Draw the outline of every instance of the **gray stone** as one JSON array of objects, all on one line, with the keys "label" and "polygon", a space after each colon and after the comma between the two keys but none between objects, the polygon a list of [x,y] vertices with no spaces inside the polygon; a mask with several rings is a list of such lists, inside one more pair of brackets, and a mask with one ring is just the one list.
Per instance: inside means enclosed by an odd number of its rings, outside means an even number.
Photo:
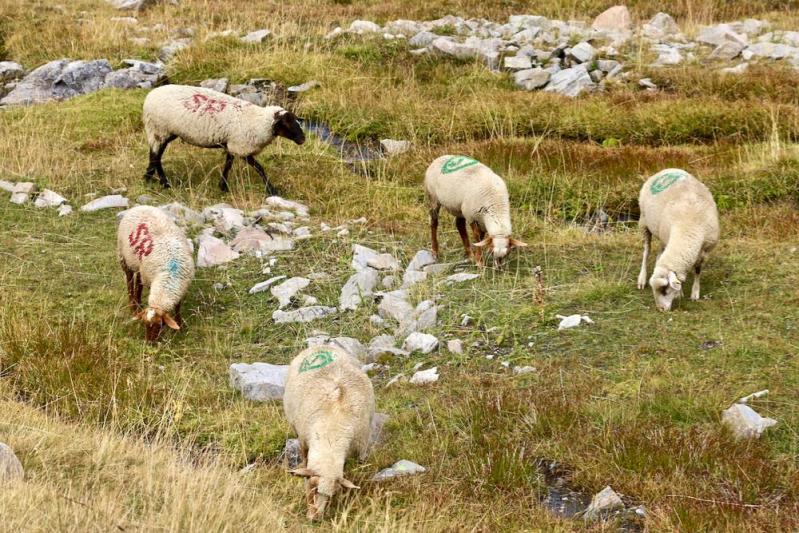
[{"label": "gray stone", "polygon": [[377,270],[388,270],[395,271],[401,269],[401,266],[399,262],[393,255],[386,253],[367,258],[367,266]]},{"label": "gray stone", "polygon": [[160,48],[158,57],[162,62],[167,62],[180,51],[188,47],[192,40],[188,38],[182,38],[171,40],[166,43]]},{"label": "gray stone", "polygon": [[537,370],[535,367],[531,366],[515,366],[513,369],[513,373],[517,375],[532,373],[536,372]]},{"label": "gray stone", "polygon": [[330,339],[329,343],[341,348],[346,352],[362,363],[368,363],[373,362],[374,358],[370,359],[368,353],[367,349],[361,342],[354,338],[350,337],[337,337]]},{"label": "gray stone", "polygon": [[66,199],[53,191],[45,188],[37,197],[34,204],[37,208],[52,207],[57,207],[67,202]]},{"label": "gray stone", "polygon": [[383,288],[390,289],[388,290],[395,288],[398,282],[397,277],[395,276],[391,275],[389,276],[385,276],[382,280],[381,284]]},{"label": "gray stone", "polygon": [[414,311],[414,307],[409,303],[407,291],[402,290],[397,290],[384,294],[382,299],[378,307],[379,316],[385,319],[390,318],[400,323],[407,319]]},{"label": "gray stone", "polygon": [[431,252],[427,250],[419,250],[414,256],[407,266],[406,271],[418,271],[422,269],[426,266],[435,263],[435,258]]},{"label": "gray stone", "polygon": [[709,57],[712,59],[731,60],[738,56],[743,51],[744,47],[741,43],[730,41],[726,41],[721,44],[712,51]]},{"label": "gray stone", "polygon": [[18,182],[14,183],[10,192],[14,193],[18,193],[31,194],[37,191],[37,186],[32,182]]},{"label": "gray stone", "polygon": [[301,454],[301,448],[299,439],[287,439],[281,456],[287,469],[291,470],[298,468],[302,461]]},{"label": "gray stone", "polygon": [[351,276],[342,288],[340,294],[339,305],[340,311],[353,310],[358,308],[364,299],[372,296],[374,288],[377,284],[379,276],[378,272],[371,268],[366,268]]},{"label": "gray stone", "polygon": [[628,31],[632,29],[632,19],[629,10],[624,5],[618,5],[609,8],[596,17],[592,23],[591,28],[595,30],[610,31]]},{"label": "gray stone", "polygon": [[747,46],[747,39],[745,35],[741,35],[733,31],[729,24],[719,24],[712,26],[703,26],[696,38],[697,42],[714,46],[718,46],[727,41],[732,41]]},{"label": "gray stone", "polygon": [[245,227],[240,230],[236,236],[231,242],[231,247],[236,251],[240,253],[248,253],[257,257],[260,257],[270,252],[287,251],[294,249],[294,242],[290,239],[279,237],[274,237],[263,230],[255,227]]},{"label": "gray stone", "polygon": [[107,60],[85,61],[71,61],[67,59],[62,59],[49,62],[32,71],[19,82],[11,92],[0,101],[1,105],[27,105],[40,103],[53,100],[62,100],[95,91],[103,87],[106,75],[112,70],[110,64]]},{"label": "gray stone", "polygon": [[358,34],[377,33],[381,33],[382,29],[379,25],[375,23],[370,21],[360,20],[354,20],[351,24],[348,30],[349,32]]},{"label": "gray stone", "polygon": [[13,182],[8,181],[0,179],[0,190],[7,191],[5,192],[13,193],[14,191],[15,183]]},{"label": "gray stone", "polygon": [[463,60],[473,59],[479,56],[478,48],[463,43],[459,43],[448,37],[439,37],[432,42],[428,48],[435,54],[454,57]]},{"label": "gray stone", "polygon": [[95,199],[84,205],[79,209],[83,212],[92,212],[104,209],[113,208],[127,208],[129,204],[128,199],[120,195],[108,195]]},{"label": "gray stone", "polygon": [[432,368],[422,371],[421,370],[414,373],[414,375],[410,378],[409,383],[416,385],[424,385],[432,383],[437,382],[439,378],[437,367],[432,367]]},{"label": "gray stone", "polygon": [[436,263],[423,267],[422,271],[429,275],[433,276],[440,275],[447,272],[452,269],[455,265],[455,263]]},{"label": "gray stone", "polygon": [[298,217],[305,218],[309,217],[309,208],[304,204],[294,201],[285,199],[279,196],[271,196],[266,199],[266,205],[275,209],[293,211]]},{"label": "gray stone", "polygon": [[307,323],[336,313],[337,309],[334,307],[317,306],[312,306],[304,307],[288,312],[277,310],[273,312],[272,317],[275,323]]},{"label": "gray stone", "polygon": [[105,80],[105,86],[114,88],[127,89],[141,88],[148,89],[155,86],[166,78],[166,72],[163,63],[150,63],[137,60],[128,59],[124,61],[130,67],[107,73]]},{"label": "gray stone", "polygon": [[383,153],[390,156],[403,154],[409,151],[411,147],[411,142],[406,140],[382,139],[380,143]]},{"label": "gray stone", "polygon": [[134,25],[138,24],[138,19],[134,17],[110,17],[109,19],[110,21],[125,25]]},{"label": "gray stone", "polygon": [[196,262],[197,267],[205,268],[218,266],[234,260],[239,257],[239,253],[234,251],[220,239],[206,233],[199,236],[197,261]]},{"label": "gray stone", "polygon": [[515,55],[517,56],[504,57],[504,68],[508,70],[518,71],[521,70],[528,70],[532,68],[532,61],[530,57],[525,55]]},{"label": "gray stone", "polygon": [[11,447],[4,443],[0,442],[0,485],[23,480],[24,476],[24,468]]},{"label": "gray stone", "polygon": [[0,61],[0,82],[4,83],[10,81],[21,79],[24,75],[25,72],[23,67],[18,63],[10,61]]},{"label": "gray stone", "polygon": [[680,29],[673,18],[668,14],[663,12],[659,12],[647,23],[642,28],[642,33],[644,37],[653,40],[661,40],[680,35]]},{"label": "gray stone", "polygon": [[201,212],[206,221],[212,223],[218,232],[227,235],[237,232],[244,227],[244,214],[242,210],[234,208],[226,203],[221,203],[206,208]]},{"label": "gray stone", "polygon": [[410,47],[415,48],[422,48],[426,47],[440,36],[428,31],[421,31],[409,39],[408,43]]},{"label": "gray stone", "polygon": [[599,519],[604,515],[616,510],[624,509],[624,504],[620,497],[610,486],[606,486],[603,490],[595,494],[589,506],[583,514],[584,521],[595,521]]},{"label": "gray stone", "polygon": [[257,362],[252,364],[235,363],[230,366],[229,372],[230,386],[240,391],[247,400],[263,402],[282,399],[289,367],[288,365],[277,365]]},{"label": "gray stone", "polygon": [[403,281],[402,288],[407,288],[413,285],[427,279],[427,273],[423,271],[413,270],[407,270],[403,276]]},{"label": "gray stone", "polygon": [[352,267],[356,270],[359,271],[371,268],[368,263],[377,259],[380,255],[378,252],[370,248],[357,244],[353,244],[352,247],[353,257],[351,263]]},{"label": "gray stone", "polygon": [[299,85],[294,86],[290,86],[287,88],[287,92],[292,93],[303,93],[320,86],[320,82],[316,80],[310,80]]},{"label": "gray stone", "polygon": [[340,27],[336,27],[331,31],[324,36],[324,39],[328,40],[337,37],[343,33],[343,29]]},{"label": "gray stone", "polygon": [[437,323],[437,313],[438,309],[432,300],[425,300],[417,305],[411,314],[401,320],[396,332],[398,336],[405,336],[413,332],[421,332],[435,327]]},{"label": "gray stone", "polygon": [[73,212],[73,208],[69,205],[65,204],[63,204],[58,208],[57,212],[59,217],[67,216],[71,214]]},{"label": "gray stone", "polygon": [[720,69],[720,72],[724,74],[735,74],[737,75],[745,73],[748,69],[749,65],[748,63],[741,63],[734,67],[729,67]]},{"label": "gray stone", "polygon": [[648,90],[657,90],[657,85],[652,82],[650,78],[643,78],[639,80],[639,86],[640,86]]},{"label": "gray stone", "polygon": [[615,60],[597,60],[597,67],[601,72],[609,73],[613,72],[621,66],[620,62]]},{"label": "gray stone", "polygon": [[14,204],[21,205],[27,203],[30,199],[30,194],[22,192],[14,192],[10,198],[10,202]]},{"label": "gray stone", "polygon": [[651,49],[659,54],[653,66],[663,66],[676,65],[681,63],[685,60],[679,49],[674,46],[663,44],[654,45]]},{"label": "gray stone", "polygon": [[275,283],[287,278],[284,274],[280,276],[273,277],[265,281],[256,284],[249,290],[249,294],[256,294],[264,291],[270,287]]},{"label": "gray stone", "polygon": [[275,286],[270,289],[271,294],[278,300],[280,310],[291,304],[292,299],[302,290],[306,288],[311,282],[309,279],[302,277],[293,277],[288,279],[280,284]]},{"label": "gray stone", "polygon": [[401,476],[412,475],[426,472],[426,468],[411,461],[403,460],[398,461],[390,467],[382,470],[373,476],[372,481],[382,481]]},{"label": "gray stone", "polygon": [[261,43],[265,41],[270,34],[271,36],[271,31],[267,29],[262,29],[260,30],[252,31],[240,39],[242,42],[249,43]]},{"label": "gray stone", "polygon": [[520,71],[514,74],[514,81],[517,86],[527,91],[535,90],[545,86],[549,82],[551,73],[539,67]]},{"label": "gray stone", "polygon": [[106,2],[116,9],[123,10],[139,10],[148,0],[106,0]]},{"label": "gray stone", "polygon": [[384,319],[378,315],[372,315],[369,317],[369,321],[372,326],[379,328],[385,327],[386,323]]},{"label": "gray stone", "polygon": [[461,283],[467,281],[473,280],[479,278],[479,274],[473,273],[467,273],[462,273],[454,274],[446,278],[444,281],[447,284]]},{"label": "gray stone", "polygon": [[584,65],[579,65],[571,68],[562,70],[552,75],[550,82],[543,90],[547,92],[553,92],[570,97],[575,97],[585,91],[589,91],[594,89],[596,85],[590,77],[587,70]]},{"label": "gray stone", "polygon": [[741,403],[736,403],[722,413],[722,421],[730,430],[736,439],[754,439],[759,438],[766,429],[777,424],[777,421],[771,418],[767,418],[760,415],[750,407]]},{"label": "gray stone", "polygon": [[579,63],[584,63],[592,61],[596,55],[596,49],[587,42],[584,41],[571,48],[569,53],[570,57]]},{"label": "gray stone", "polygon": [[430,353],[438,347],[439,341],[435,336],[418,332],[412,332],[405,340],[403,344],[403,349],[412,353],[417,351],[426,354]]},{"label": "gray stone", "polygon": [[311,238],[312,234],[310,228],[306,226],[304,226],[293,229],[291,233],[294,237],[299,240]]},{"label": "gray stone", "polygon": [[463,350],[462,341],[457,339],[447,341],[447,347],[448,351],[454,354],[461,355],[463,354]]},{"label": "gray stone", "polygon": [[217,79],[206,79],[200,83],[200,87],[201,87],[217,91],[224,94],[227,90],[230,81],[226,78],[219,78]]},{"label": "gray stone", "polygon": [[763,42],[758,42],[747,47],[744,51],[744,58],[748,59],[752,57],[768,58],[777,60],[789,57],[799,57],[799,48],[794,47],[782,44]]},{"label": "gray stone", "polygon": [[[158,208],[170,215],[177,224],[184,226],[199,226],[205,224],[205,216],[198,212],[178,202],[174,202],[169,204],[164,204]],[[145,203],[140,201],[139,203]]]}]

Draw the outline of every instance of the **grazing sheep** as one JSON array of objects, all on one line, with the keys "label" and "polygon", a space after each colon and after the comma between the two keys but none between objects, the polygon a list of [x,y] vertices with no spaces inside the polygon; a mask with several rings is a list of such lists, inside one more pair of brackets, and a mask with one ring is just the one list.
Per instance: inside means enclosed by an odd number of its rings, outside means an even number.
[{"label": "grazing sheep", "polygon": [[[119,224],[117,239],[118,258],[126,277],[130,305],[137,318],[144,321],[147,341],[153,342],[157,339],[163,324],[178,331],[181,323],[180,306],[194,275],[194,265],[192,252],[184,232],[160,209],[148,206],[137,206],[125,212]],[[141,309],[142,290],[144,285],[149,286],[148,305],[146,309]]]},{"label": "grazing sheep", "polygon": [[473,232],[476,264],[482,265],[481,247],[487,246],[492,249],[495,266],[499,266],[503,260],[514,247],[527,247],[525,243],[511,237],[512,230],[510,216],[509,196],[505,182],[489,168],[475,160],[464,156],[445,155],[434,160],[425,172],[424,186],[430,209],[432,244],[433,252],[438,258],[439,250],[437,235],[439,212],[442,206],[456,217],[456,225],[468,258],[472,256],[466,226],[470,224]]},{"label": "grazing sheep", "polygon": [[700,280],[701,268],[708,255],[718,242],[720,232],[717,208],[711,193],[705,185],[684,170],[676,169],[666,169],[652,176],[644,184],[639,195],[640,215],[639,225],[644,239],[642,265],[638,280],[638,288],[643,289],[647,283],[647,264],[652,234],[656,235],[664,247],[657,260],[654,271],[649,281],[658,309],[669,310],[675,298],[680,294],[689,270],[694,269],[694,279],[690,299],[698,301],[700,294]]},{"label": "grazing sheep", "polygon": [[229,190],[227,178],[235,156],[243,157],[256,171],[263,180],[269,195],[276,194],[262,167],[255,158],[276,136],[281,136],[300,144],[304,143],[305,137],[295,115],[278,106],[261,107],[210,89],[177,85],[167,85],[152,90],[145,99],[143,106],[143,120],[150,150],[149,163],[145,176],[145,180],[152,180],[157,172],[162,186],[166,188],[170,186],[161,164],[161,159],[168,144],[177,138],[196,146],[208,148],[222,147],[226,152],[226,158],[219,187],[225,192]]},{"label": "grazing sheep", "polygon": [[328,345],[320,345],[307,349],[294,358],[290,366],[285,386],[284,408],[288,421],[297,433],[300,441],[302,464],[291,473],[308,478],[305,485],[308,508],[307,517],[312,520],[321,519],[330,500],[340,487],[359,488],[343,477],[345,460],[356,453],[361,461],[368,455],[371,433],[371,423],[374,413],[374,394],[371,381],[361,369],[358,361],[339,347]]}]

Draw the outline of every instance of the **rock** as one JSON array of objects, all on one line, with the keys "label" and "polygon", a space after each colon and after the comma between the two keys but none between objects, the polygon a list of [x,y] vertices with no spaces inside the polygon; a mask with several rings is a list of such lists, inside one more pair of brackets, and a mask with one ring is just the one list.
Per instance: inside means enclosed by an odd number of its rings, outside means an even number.
[{"label": "rock", "polygon": [[652,82],[650,78],[643,78],[639,80],[639,86],[649,90],[657,90],[657,85]]},{"label": "rock", "polygon": [[533,27],[520,31],[516,33],[512,36],[511,41],[519,44],[532,43],[542,30],[539,28]]},{"label": "rock", "polygon": [[226,78],[219,78],[217,79],[206,79],[200,83],[200,87],[214,90],[222,93],[226,92],[230,81]]},{"label": "rock", "polygon": [[331,31],[324,36],[324,39],[328,40],[336,37],[342,34],[344,30],[340,27],[336,27]]},{"label": "rock", "polygon": [[110,63],[106,60],[84,61],[71,61],[67,59],[62,59],[49,62],[35,69],[22,79],[9,94],[0,100],[0,105],[31,105],[53,100],[64,100],[76,96],[93,92],[103,87],[105,78],[112,69]]},{"label": "rock", "polygon": [[196,263],[197,267],[203,268],[214,267],[234,260],[239,257],[239,253],[234,251],[220,239],[208,234],[200,234],[199,239],[198,253]]},{"label": "rock", "polygon": [[504,57],[504,68],[508,70],[518,71],[521,70],[527,70],[532,69],[532,61],[530,57],[526,56],[521,56],[518,55],[514,56]]},{"label": "rock", "polygon": [[383,431],[385,424],[389,419],[389,415],[383,413],[375,412],[372,417],[371,422],[369,448],[372,449],[382,444],[383,440]]},{"label": "rock", "polygon": [[562,70],[552,75],[549,83],[543,90],[547,92],[555,92],[564,96],[575,97],[587,90],[593,90],[596,86],[584,65],[579,65],[571,68]]},{"label": "rock", "polygon": [[93,212],[104,209],[113,208],[126,208],[130,205],[128,199],[120,195],[107,195],[109,196],[104,196],[91,201],[80,208],[81,212]]},{"label": "rock", "polygon": [[110,17],[109,19],[110,21],[125,25],[134,25],[138,24],[138,19],[134,17]]},{"label": "rock", "polygon": [[[178,202],[169,203],[158,207],[163,211],[171,216],[176,223],[183,226],[199,226],[205,224],[205,217],[200,213]],[[145,203],[140,201],[139,201],[139,203]]]},{"label": "rock", "polygon": [[[0,179],[0,190],[7,191],[5,192],[13,193],[16,184],[15,183]],[[32,182],[31,185],[33,185]]]},{"label": "rock", "polygon": [[37,208],[52,207],[57,207],[67,202],[66,199],[53,191],[45,188],[37,197],[34,204]]},{"label": "rock", "polygon": [[249,290],[249,294],[256,294],[264,291],[277,282],[287,278],[284,274],[280,276],[273,277],[265,281],[256,284]]},{"label": "rock", "polygon": [[432,264],[436,262],[435,258],[431,252],[427,250],[419,250],[414,256],[408,265],[405,271],[417,271],[421,270],[426,266]]},{"label": "rock", "polygon": [[364,298],[371,297],[374,289],[377,284],[379,275],[377,271],[371,268],[367,268],[351,276],[342,288],[340,294],[339,307],[341,311],[354,310],[359,307]]},{"label": "rock", "polygon": [[21,205],[27,203],[30,199],[30,194],[26,193],[18,192],[14,192],[10,198],[10,202],[14,204]]},{"label": "rock", "polygon": [[437,313],[438,309],[432,300],[426,300],[419,303],[412,313],[404,318],[397,329],[396,334],[400,336],[405,336],[413,332],[425,331],[436,326],[437,320]]},{"label": "rock", "polygon": [[240,40],[245,43],[261,43],[265,41],[270,34],[271,36],[271,31],[267,29],[263,29],[259,30],[253,31],[242,37],[241,36]]},{"label": "rock", "polygon": [[282,399],[289,367],[288,365],[277,365],[257,362],[252,364],[235,363],[230,366],[229,372],[230,386],[240,391],[244,397],[249,400],[262,402]]},{"label": "rock", "polygon": [[292,277],[278,285],[275,286],[270,289],[271,294],[278,300],[280,309],[282,309],[289,305],[298,292],[307,287],[311,282],[309,279],[301,277]]},{"label": "rock", "polygon": [[287,88],[287,92],[296,94],[299,93],[306,92],[321,85],[319,81],[315,80],[310,80],[299,85],[294,86],[290,86]]},{"label": "rock", "polygon": [[382,139],[380,143],[383,153],[390,156],[403,154],[409,151],[411,147],[411,142],[406,140]]},{"label": "rock", "polygon": [[303,307],[293,311],[287,312],[280,310],[273,311],[272,317],[275,323],[306,323],[330,315],[335,314],[338,310],[334,307],[317,306],[313,306]]},{"label": "rock", "polygon": [[409,353],[396,347],[396,340],[394,336],[385,334],[374,337],[369,343],[367,350],[367,352],[371,360],[377,359],[380,355],[388,353],[393,355],[402,356],[407,356]]},{"label": "rock", "polygon": [[12,61],[0,61],[0,83],[3,83],[20,79],[24,76],[25,70],[20,64]]},{"label": "rock", "polygon": [[353,244],[352,247],[353,257],[351,263],[352,266],[355,270],[360,271],[371,267],[369,265],[369,261],[376,261],[380,255],[378,252],[370,248],[357,244]]},{"label": "rock", "polygon": [[555,316],[561,320],[560,324],[559,322],[558,330],[573,328],[579,326],[583,322],[590,324],[594,324],[593,320],[589,317],[585,315],[574,314],[569,316],[557,315]]},{"label": "rock", "polygon": [[460,324],[463,328],[473,323],[474,319],[470,316],[466,314],[462,314],[464,315],[461,315],[461,320]]},{"label": "rock", "polygon": [[301,448],[299,439],[287,439],[281,456],[287,469],[291,470],[297,468],[301,463]]},{"label": "rock", "polygon": [[428,31],[420,31],[415,35],[408,40],[409,46],[413,48],[423,48],[428,46],[435,40],[440,36]]},{"label": "rock", "polygon": [[245,227],[239,231],[235,238],[231,242],[231,247],[236,251],[240,253],[249,253],[258,257],[270,252],[287,251],[294,249],[294,242],[290,239],[279,237],[274,237],[259,228],[253,227]]},{"label": "rock", "polygon": [[647,23],[642,28],[642,33],[644,37],[653,40],[660,40],[681,35],[680,29],[673,18],[668,14],[663,12],[659,12]]},{"label": "rock", "polygon": [[747,404],[750,400],[760,398],[765,396],[769,394],[769,389],[764,389],[740,398],[737,403],[742,404]]},{"label": "rock", "polygon": [[595,494],[589,506],[583,514],[584,521],[595,521],[599,519],[604,515],[613,511],[625,508],[624,504],[620,497],[610,486],[606,486],[603,490]]},{"label": "rock", "polygon": [[182,38],[169,41],[160,47],[158,59],[166,63],[180,51],[187,48],[191,43],[191,39],[187,38]]},{"label": "rock", "polygon": [[530,91],[541,88],[549,82],[551,73],[539,67],[529,69],[520,71],[514,74],[514,82],[519,88]]},{"label": "rock", "polygon": [[728,24],[719,24],[712,26],[703,26],[696,38],[697,42],[714,46],[718,46],[727,41],[732,41],[745,46],[747,45],[747,36],[736,34]]},{"label": "rock", "polygon": [[348,30],[349,32],[358,34],[375,33],[381,33],[382,29],[379,25],[375,23],[370,21],[360,20],[354,20],[351,24]]},{"label": "rock", "polygon": [[372,477],[372,481],[382,481],[401,476],[418,474],[426,472],[426,469],[422,466],[407,460],[400,460],[390,467],[382,470]]},{"label": "rock", "polygon": [[568,55],[577,62],[580,63],[586,63],[592,61],[596,55],[596,49],[587,42],[583,41],[571,48]]},{"label": "rock", "polygon": [[212,288],[216,291],[220,291],[224,290],[229,287],[228,286],[227,284],[219,282],[212,284]]},{"label": "rock", "polygon": [[67,216],[71,214],[73,212],[73,208],[69,205],[65,204],[62,204],[58,209],[57,213],[59,217]]},{"label": "rock", "polygon": [[405,320],[414,312],[414,307],[408,302],[408,293],[404,290],[397,290],[387,293],[385,293],[378,307],[379,316],[385,319],[391,318],[401,323]]},{"label": "rock", "polygon": [[684,58],[678,48],[670,45],[659,44],[652,46],[652,50],[659,54],[653,66],[663,66],[676,65],[683,62]]},{"label": "rock", "polygon": [[403,349],[412,353],[417,351],[426,354],[430,353],[438,347],[439,342],[437,338],[432,335],[416,332],[412,332],[405,340],[403,344]]},{"label": "rock", "polygon": [[384,319],[378,315],[370,315],[369,320],[370,324],[375,327],[378,328],[386,327],[386,323]]},{"label": "rock", "polygon": [[407,288],[415,284],[425,280],[427,277],[427,273],[423,271],[411,270],[407,270],[403,276],[403,282],[402,287]]},{"label": "rock", "polygon": [[128,59],[123,62],[132,66],[108,73],[105,78],[105,86],[108,87],[124,89],[132,89],[137,88],[150,89],[165,79],[166,75],[163,63],[149,63],[141,61]]},{"label": "rock", "polygon": [[373,361],[369,356],[366,347],[361,342],[354,338],[350,337],[336,337],[329,340],[331,344],[338,346],[362,363],[368,363]]},{"label": "rock", "polygon": [[348,228],[344,228],[337,232],[337,237],[345,237],[350,235],[350,231]]},{"label": "rock", "polygon": [[731,60],[738,56],[743,51],[744,47],[741,43],[730,41],[726,41],[721,44],[712,51],[709,57],[710,59]]},{"label": "rock", "polygon": [[366,261],[367,266],[376,270],[386,270],[395,271],[401,268],[399,261],[393,256],[387,253],[383,253],[375,256],[368,257]]},{"label": "rock", "polygon": [[538,370],[534,367],[532,366],[515,366],[513,369],[513,373],[518,375],[537,372],[536,371]]},{"label": "rock", "polygon": [[242,210],[234,208],[226,203],[221,203],[206,208],[201,212],[206,221],[212,223],[217,231],[225,235],[229,235],[239,231],[244,227],[244,214]]},{"label": "rock", "polygon": [[297,240],[301,240],[311,238],[312,236],[311,230],[307,226],[303,226],[294,229],[291,233]]},{"label": "rock", "polygon": [[309,217],[309,208],[305,205],[298,202],[285,199],[279,196],[271,196],[266,199],[267,206],[277,209],[284,210],[289,210],[295,212],[297,216],[305,218]]},{"label": "rock", "polygon": [[734,67],[729,67],[720,69],[720,72],[724,74],[737,74],[735,75],[744,74],[748,70],[749,64],[747,63],[742,63]]},{"label": "rock", "polygon": [[736,403],[722,413],[722,421],[730,430],[736,439],[754,439],[759,438],[766,429],[777,424],[776,420],[769,418],[765,418],[760,415],[750,407],[741,403]]},{"label": "rock", "polygon": [[788,57],[799,57],[799,48],[785,45],[765,42],[758,42],[747,47],[744,51],[744,58],[748,59],[752,57],[757,57],[768,58],[776,60],[782,59]]},{"label": "rock", "polygon": [[595,30],[606,31],[628,31],[632,30],[632,20],[629,10],[624,5],[616,5],[606,10],[596,17],[590,27]]},{"label": "rock", "polygon": [[24,477],[24,468],[11,447],[4,443],[0,442],[0,487],[4,484],[17,481],[21,481]]},{"label": "rock", "polygon": [[462,355],[463,353],[462,341],[455,339],[447,341],[447,348],[449,352],[458,355]]},{"label": "rock", "polygon": [[396,276],[390,275],[383,278],[381,283],[382,287],[390,290],[396,287],[398,281]]},{"label": "rock", "polygon": [[473,59],[478,56],[478,51],[475,47],[462,43],[455,42],[451,37],[439,37],[432,42],[428,47],[430,51],[438,55],[455,57],[455,58],[463,60]]},{"label": "rock", "polygon": [[460,283],[476,279],[480,277],[479,274],[462,272],[463,273],[458,273],[448,276],[444,281],[445,284],[451,284]]},{"label": "rock", "polygon": [[416,371],[409,381],[412,384],[419,385],[423,385],[431,383],[437,382],[439,378],[437,367],[433,367],[427,370],[421,371]]},{"label": "rock", "polygon": [[147,0],[106,0],[106,2],[116,9],[123,10],[138,10],[145,4]]}]

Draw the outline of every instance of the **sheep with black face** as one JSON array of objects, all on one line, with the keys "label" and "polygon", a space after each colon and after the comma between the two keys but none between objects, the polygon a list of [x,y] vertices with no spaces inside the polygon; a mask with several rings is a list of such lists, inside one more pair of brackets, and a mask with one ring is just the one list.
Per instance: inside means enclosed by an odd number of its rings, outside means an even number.
[{"label": "sheep with black face", "polygon": [[246,101],[210,89],[178,85],[166,85],[152,90],[145,99],[143,107],[143,121],[150,150],[149,163],[144,179],[152,180],[157,173],[161,184],[165,188],[170,186],[161,163],[162,156],[169,143],[178,138],[191,145],[208,148],[224,148],[226,156],[219,188],[228,192],[228,176],[234,157],[241,157],[252,166],[263,180],[268,193],[272,195],[277,193],[269,181],[263,168],[255,158],[276,137],[284,137],[298,144],[304,144],[305,136],[297,118],[293,113],[278,106],[261,107]]}]

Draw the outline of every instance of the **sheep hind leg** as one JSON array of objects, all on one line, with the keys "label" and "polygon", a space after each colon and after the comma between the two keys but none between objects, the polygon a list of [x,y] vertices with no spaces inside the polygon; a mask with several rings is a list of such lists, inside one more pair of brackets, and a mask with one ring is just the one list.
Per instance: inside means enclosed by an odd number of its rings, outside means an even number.
[{"label": "sheep hind leg", "polygon": [[128,294],[129,304],[130,309],[135,313],[139,307],[136,300],[136,274],[131,270],[127,266],[123,258],[120,262],[126,277],[126,281]]},{"label": "sheep hind leg", "polygon": [[439,257],[439,245],[437,237],[437,233],[439,221],[439,217],[440,205],[430,209],[430,221],[431,237],[431,241],[432,251],[437,261]]},{"label": "sheep hind leg", "polygon": [[471,259],[472,255],[472,251],[468,235],[466,228],[466,222],[465,218],[461,217],[457,217],[455,221],[456,223],[456,228],[457,228],[462,241],[467,259]]},{"label": "sheep hind leg", "polygon": [[[484,236],[484,232],[480,229],[479,225],[476,221],[471,224],[473,235],[475,242],[479,243],[483,240]],[[481,247],[474,247],[474,258],[477,266],[483,267],[483,253]]]},{"label": "sheep hind leg", "polygon": [[263,168],[257,160],[251,155],[246,157],[246,162],[255,169],[263,181],[268,195],[272,196],[277,194],[277,190],[273,187],[269,181]]},{"label": "sheep hind leg", "polygon": [[643,246],[643,253],[642,264],[637,283],[638,290],[641,290],[645,288],[647,284],[647,264],[651,246],[651,241],[652,233],[646,228],[642,228]]},{"label": "sheep hind leg", "polygon": [[161,161],[165,150],[169,144],[177,138],[177,137],[173,135],[166,138],[154,151],[152,145],[150,151],[150,162],[147,170],[145,174],[145,179],[148,181],[154,179],[154,174],[158,174],[159,181],[163,188],[170,188],[170,184],[166,177]]},{"label": "sheep hind leg", "polygon": [[134,281],[135,285],[134,290],[135,291],[134,298],[135,304],[137,309],[141,309],[142,300],[143,284],[141,278],[141,274],[134,274]]},{"label": "sheep hind leg", "polygon": [[222,171],[222,176],[219,185],[220,189],[224,192],[229,192],[228,177],[229,172],[232,166],[234,160],[234,156],[227,151],[225,162]]},{"label": "sheep hind leg", "polygon": [[692,286],[691,295],[691,300],[699,300],[700,296],[700,280],[702,267],[705,257],[703,253],[694,266],[694,278]]}]

